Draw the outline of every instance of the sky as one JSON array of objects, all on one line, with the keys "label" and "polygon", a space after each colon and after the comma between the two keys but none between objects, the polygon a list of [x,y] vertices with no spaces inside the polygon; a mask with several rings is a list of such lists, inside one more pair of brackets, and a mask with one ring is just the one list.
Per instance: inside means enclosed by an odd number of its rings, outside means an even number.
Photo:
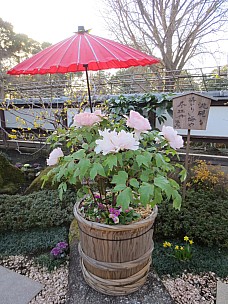
[{"label": "sky", "polygon": [[[103,10],[102,0],[19,0],[2,0],[0,10],[0,18],[11,23],[14,28],[14,32],[25,34],[31,38],[40,42],[49,42],[54,44],[71,36],[77,31],[78,26],[84,25],[85,29],[92,29],[91,34],[92,34],[106,38],[110,38],[109,34],[105,29],[105,24],[101,17],[100,10]],[[222,66],[228,63],[228,38],[225,41],[212,45],[211,49],[215,56],[202,56],[187,66],[187,68],[198,67],[209,67]],[[220,53],[216,52],[218,49]]]},{"label": "sky", "polygon": [[38,1],[30,0],[2,0],[0,10],[0,18],[11,23],[14,28],[14,32],[25,34],[31,38],[40,42],[46,41],[54,44],[73,35],[73,33],[77,31],[78,26],[84,25],[85,29],[92,29],[91,34],[92,34],[108,38],[108,34],[105,32],[102,20],[99,11],[102,7],[100,0],[36,0]]}]

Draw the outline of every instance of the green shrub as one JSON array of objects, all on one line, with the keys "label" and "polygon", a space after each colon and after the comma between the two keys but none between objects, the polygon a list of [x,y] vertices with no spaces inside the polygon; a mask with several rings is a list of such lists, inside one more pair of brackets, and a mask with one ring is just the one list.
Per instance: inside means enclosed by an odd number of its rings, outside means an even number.
[{"label": "green shrub", "polygon": [[228,219],[228,193],[226,192],[218,194],[216,191],[209,191],[205,192],[201,190],[197,192],[192,191],[188,191],[186,199],[182,204],[181,210],[179,211],[173,209],[171,204],[164,203],[159,206],[159,210],[155,225],[155,239],[161,239],[174,238],[181,239],[186,235],[193,239],[195,243],[210,246],[216,245],[226,247],[228,247],[228,231],[227,227]]},{"label": "green shrub", "polygon": [[68,225],[69,226],[73,218],[73,206],[75,202],[75,193],[71,192],[67,192],[64,196],[62,201],[59,199],[57,190],[45,190],[30,194],[25,196],[17,195],[0,195],[0,232],[12,230],[13,231],[25,230],[33,228],[43,228],[48,227]]},{"label": "green shrub", "polygon": [[68,241],[68,229],[65,227],[51,227],[53,228],[39,229],[32,229],[29,231],[7,232],[0,234],[0,255],[5,256],[9,255],[32,254],[39,254],[45,252],[52,249],[58,242],[63,241]]}]

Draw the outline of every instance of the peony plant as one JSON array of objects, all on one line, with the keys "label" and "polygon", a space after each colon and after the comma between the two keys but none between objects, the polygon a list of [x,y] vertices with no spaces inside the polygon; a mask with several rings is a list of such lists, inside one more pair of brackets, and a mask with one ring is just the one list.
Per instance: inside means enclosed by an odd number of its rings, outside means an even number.
[{"label": "peony plant", "polygon": [[181,205],[180,184],[177,180],[172,178],[174,173],[178,175],[180,183],[187,176],[185,170],[179,161],[177,149],[183,147],[183,140],[172,127],[163,126],[162,131],[152,130],[148,120],[137,112],[132,111],[126,116],[116,122],[112,117],[105,116],[99,110],[92,113],[80,113],[75,115],[73,125],[68,129],[60,129],[54,132],[50,138],[53,149],[46,163],[52,168],[44,179],[44,182],[50,178],[59,184],[60,199],[70,185],[80,185],[77,190],[77,197],[83,197],[87,195],[85,202],[82,206],[82,212],[87,213],[87,218],[100,221],[109,224],[128,223],[138,218],[137,208],[152,208],[166,199],[172,201],[174,208],[179,209]]}]

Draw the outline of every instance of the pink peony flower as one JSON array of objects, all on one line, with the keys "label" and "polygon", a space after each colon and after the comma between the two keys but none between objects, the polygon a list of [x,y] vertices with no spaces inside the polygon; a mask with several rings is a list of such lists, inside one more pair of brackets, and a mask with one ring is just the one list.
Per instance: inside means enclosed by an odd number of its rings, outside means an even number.
[{"label": "pink peony flower", "polygon": [[100,110],[96,110],[94,113],[90,113],[86,112],[77,114],[74,116],[74,121],[73,126],[79,127],[86,126],[91,126],[98,122],[102,121],[102,115]]},{"label": "pink peony flower", "polygon": [[56,165],[58,162],[60,157],[63,157],[64,155],[61,149],[62,148],[55,148],[50,154],[48,159],[47,160],[47,165],[49,166]]},{"label": "pink peony flower", "polygon": [[177,135],[177,131],[176,131],[170,126],[164,126],[162,127],[162,131],[161,133],[169,143],[172,148],[174,149],[178,149],[182,147],[183,147],[183,142],[184,144],[182,137],[179,135]]},{"label": "pink peony flower", "polygon": [[121,150],[137,150],[139,146],[139,144],[138,140],[134,138],[133,134],[122,130],[118,133],[115,131],[111,131],[106,129],[103,131],[99,131],[99,135],[103,136],[103,139],[96,140],[97,148],[96,146],[95,151],[98,155],[98,153],[103,152],[103,156],[109,153],[116,153],[120,151]]},{"label": "pink peony flower", "polygon": [[135,111],[131,110],[130,113],[129,117],[127,117],[127,126],[135,129],[135,132],[138,137],[141,132],[146,132],[146,131],[151,129],[150,123],[149,123],[148,119],[144,118],[142,115]]}]

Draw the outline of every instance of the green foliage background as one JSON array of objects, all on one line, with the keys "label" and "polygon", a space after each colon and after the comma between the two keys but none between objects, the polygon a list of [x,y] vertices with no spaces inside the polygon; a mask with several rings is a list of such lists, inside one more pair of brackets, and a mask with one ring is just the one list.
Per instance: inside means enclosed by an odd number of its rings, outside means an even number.
[{"label": "green foliage background", "polygon": [[167,238],[176,238],[181,239],[186,235],[194,239],[194,242],[200,244],[208,246],[215,246],[228,247],[228,231],[227,227],[228,219],[228,196],[226,191],[218,193],[218,192],[208,190],[204,191],[188,191],[187,194],[186,201],[182,202],[182,206],[180,211],[172,209],[172,204],[168,204],[164,202],[159,206],[159,210],[155,225],[155,237],[157,240]]},{"label": "green foliage background", "polygon": [[43,191],[39,191],[25,196],[19,195],[0,195],[0,232],[9,231],[15,231],[26,230],[34,228],[41,228],[65,226],[69,226],[71,221],[73,218],[73,206],[75,202],[75,194],[69,191],[63,196],[63,200],[61,202],[57,190],[45,190]]}]

